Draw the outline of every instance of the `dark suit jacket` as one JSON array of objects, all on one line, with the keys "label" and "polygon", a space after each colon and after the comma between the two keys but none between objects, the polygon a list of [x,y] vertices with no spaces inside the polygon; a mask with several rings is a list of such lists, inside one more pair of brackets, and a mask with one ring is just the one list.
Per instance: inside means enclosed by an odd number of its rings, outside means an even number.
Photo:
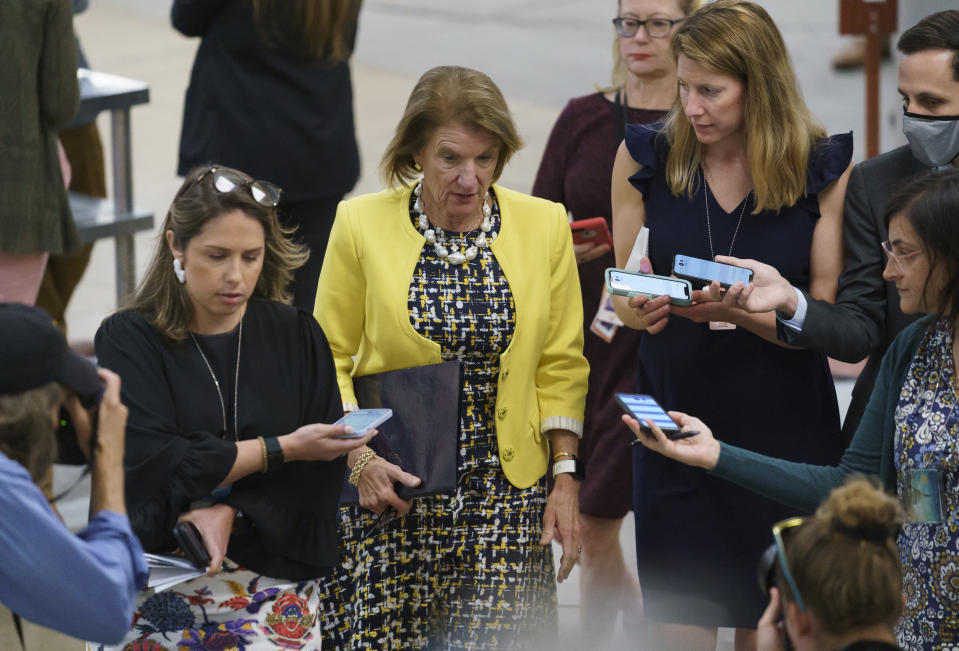
[{"label": "dark suit jacket", "polygon": [[903,146],[856,165],[852,170],[846,191],[843,219],[844,268],[839,279],[836,304],[814,299],[806,293],[808,306],[802,331],[798,332],[777,323],[779,338],[790,344],[819,351],[839,360],[853,363],[871,355],[853,390],[852,400],[843,425],[844,448],[848,444],[858,424],[873,387],[882,357],[896,335],[919,316],[902,314],[895,285],[882,279],[886,258],[880,243],[889,237],[883,219],[886,201],[901,184],[914,176],[930,170],[913,156],[908,146]]},{"label": "dark suit jacket", "polygon": [[[352,88],[348,62],[305,61],[266,46],[253,23],[251,0],[174,0],[171,16],[174,27],[187,36],[202,36],[187,90],[180,144],[178,173],[185,176],[192,167],[213,162],[239,169],[257,179],[267,180],[281,187],[288,202],[340,197],[351,190],[359,175],[359,157],[354,128]],[[355,37],[356,24],[351,26],[350,40]]]},{"label": "dark suit jacket", "polygon": [[60,128],[69,123],[76,110],[79,95],[76,72],[75,44],[72,27],[72,8],[70,0],[0,0],[0,152],[0,252],[13,254],[62,253],[75,249],[79,244],[60,170],[57,149],[57,134]]}]

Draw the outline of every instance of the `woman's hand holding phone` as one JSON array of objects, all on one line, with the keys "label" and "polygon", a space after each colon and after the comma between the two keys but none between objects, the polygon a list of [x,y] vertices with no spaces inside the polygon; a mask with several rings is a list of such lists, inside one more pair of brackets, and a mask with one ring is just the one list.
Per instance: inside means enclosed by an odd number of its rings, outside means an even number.
[{"label": "woman's hand holding phone", "polygon": [[228,505],[218,504],[210,507],[197,509],[185,512],[178,518],[178,522],[190,522],[195,525],[211,558],[207,573],[208,576],[214,576],[221,571],[234,521],[236,514],[236,509]]},{"label": "woman's hand holding phone", "polygon": [[322,461],[335,459],[365,445],[379,432],[375,429],[371,429],[363,436],[359,438],[347,438],[352,432],[351,426],[340,424],[331,424],[315,423],[302,426],[290,434],[279,437],[285,461]]},{"label": "woman's hand holding phone", "polygon": [[612,249],[607,243],[588,242],[584,242],[579,244],[574,244],[573,248],[577,264],[582,264],[600,258]]},{"label": "woman's hand holding phone", "polygon": [[[630,297],[626,301],[627,306],[633,311],[640,321],[636,328],[652,334],[656,334],[660,332],[667,326],[670,309],[670,297],[665,294],[651,299],[647,296],[642,294]],[[653,274],[652,266],[648,257],[643,256],[640,263],[640,273],[647,274]]]},{"label": "woman's hand holding phone", "polygon": [[636,419],[626,414],[622,415],[622,420],[644,446],[678,462],[712,471],[718,462],[720,451],[720,445],[713,436],[711,430],[700,420],[681,412],[670,411],[666,413],[680,426],[682,431],[692,430],[699,431],[698,435],[670,440],[655,422],[648,420],[641,425]]}]

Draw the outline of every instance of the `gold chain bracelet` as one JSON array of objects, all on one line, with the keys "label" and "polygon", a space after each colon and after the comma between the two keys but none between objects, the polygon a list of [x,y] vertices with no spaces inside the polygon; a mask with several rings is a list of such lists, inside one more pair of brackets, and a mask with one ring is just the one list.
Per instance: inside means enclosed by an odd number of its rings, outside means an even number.
[{"label": "gold chain bracelet", "polygon": [[358,486],[359,479],[366,466],[377,454],[371,449],[367,449],[359,456],[351,471],[348,480],[351,485]]}]

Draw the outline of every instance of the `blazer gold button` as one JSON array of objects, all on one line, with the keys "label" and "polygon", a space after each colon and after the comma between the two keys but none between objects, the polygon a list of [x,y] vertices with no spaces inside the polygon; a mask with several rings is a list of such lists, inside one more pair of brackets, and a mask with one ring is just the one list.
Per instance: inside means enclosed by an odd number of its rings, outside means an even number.
[{"label": "blazer gold button", "polygon": [[503,369],[501,375],[504,379],[508,377],[509,373],[509,369]]},{"label": "blazer gold button", "polygon": [[513,460],[514,454],[514,448],[510,447],[503,448],[502,457],[504,461],[509,462]]},{"label": "blazer gold button", "polygon": [[498,409],[497,413],[497,417],[501,420],[505,418],[507,414],[507,407],[503,406]]}]

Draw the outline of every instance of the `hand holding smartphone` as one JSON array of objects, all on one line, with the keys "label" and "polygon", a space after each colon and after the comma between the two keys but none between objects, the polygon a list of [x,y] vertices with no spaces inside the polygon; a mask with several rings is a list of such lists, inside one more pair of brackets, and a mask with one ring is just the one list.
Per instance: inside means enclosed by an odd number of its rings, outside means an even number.
[{"label": "hand holding smartphone", "polygon": [[363,438],[368,432],[392,417],[393,413],[392,409],[386,408],[379,409],[359,409],[345,415],[333,424],[335,425],[340,424],[352,426],[353,430],[351,434],[336,435],[332,438],[345,439]]},{"label": "hand holding smartphone", "polygon": [[674,422],[652,396],[641,394],[634,394],[616,393],[615,398],[625,412],[637,420],[642,428],[647,429],[646,420],[650,420],[660,427],[666,436],[672,440],[687,438],[700,433],[692,430],[683,431],[680,425]]},{"label": "hand holding smartphone", "polygon": [[607,244],[612,250],[613,246],[613,241],[607,224],[605,218],[600,217],[571,221],[570,226],[572,230],[573,244],[579,244],[590,243],[598,245]]},{"label": "hand holding smartphone", "polygon": [[652,299],[662,295],[669,295],[671,304],[681,306],[688,306],[692,304],[692,286],[688,280],[627,271],[609,267],[606,271],[606,286],[608,293],[629,297],[641,294],[645,295]]},{"label": "hand holding smartphone", "polygon": [[191,562],[199,569],[208,569],[212,559],[196,526],[191,522],[188,521],[178,522],[173,531],[173,535],[181,552],[183,553],[185,558]]}]

